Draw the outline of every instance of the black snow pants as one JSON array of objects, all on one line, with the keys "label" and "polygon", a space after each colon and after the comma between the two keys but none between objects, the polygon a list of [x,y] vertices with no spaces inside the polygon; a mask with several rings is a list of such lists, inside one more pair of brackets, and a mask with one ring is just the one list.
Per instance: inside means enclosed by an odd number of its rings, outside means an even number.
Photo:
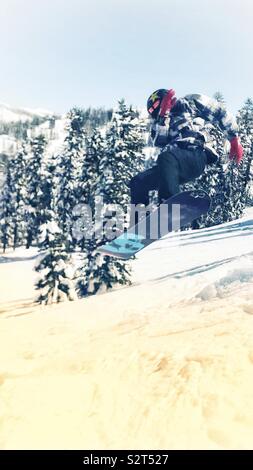
[{"label": "black snow pants", "polygon": [[154,190],[158,190],[159,200],[160,203],[180,191],[180,185],[198,178],[203,172],[207,163],[207,157],[204,149],[200,147],[192,149],[182,149],[178,147],[171,146],[160,153],[157,160],[157,164],[151,168],[134,176],[130,181],[131,199],[131,204],[140,204],[149,205],[149,191]]}]

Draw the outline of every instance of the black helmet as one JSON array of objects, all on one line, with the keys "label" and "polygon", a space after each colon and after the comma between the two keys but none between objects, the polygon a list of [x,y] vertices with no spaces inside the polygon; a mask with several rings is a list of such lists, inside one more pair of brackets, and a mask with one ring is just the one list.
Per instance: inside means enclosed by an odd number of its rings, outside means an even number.
[{"label": "black helmet", "polygon": [[167,94],[169,90],[165,89],[158,89],[158,90],[152,93],[148,99],[147,104],[147,110],[149,114],[154,119],[156,119],[159,113],[162,100]]}]

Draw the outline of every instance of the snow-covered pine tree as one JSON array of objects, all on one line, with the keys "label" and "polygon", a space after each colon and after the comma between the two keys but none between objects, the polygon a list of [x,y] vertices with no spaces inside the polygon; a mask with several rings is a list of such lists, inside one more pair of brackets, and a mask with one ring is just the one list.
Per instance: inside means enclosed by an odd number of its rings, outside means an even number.
[{"label": "snow-covered pine tree", "polygon": [[28,248],[32,245],[33,241],[38,241],[39,228],[41,224],[40,216],[41,212],[41,199],[43,196],[42,186],[43,182],[43,162],[46,143],[46,138],[42,135],[30,140],[28,144],[29,150],[27,162],[27,170],[26,174],[27,182],[27,192],[28,196],[27,203],[27,240],[26,247]]},{"label": "snow-covered pine tree", "polygon": [[13,172],[12,176],[13,184],[13,203],[12,207],[13,213],[12,217],[13,231],[13,247],[14,249],[18,246],[24,245],[27,235],[27,223],[26,214],[28,198],[27,181],[27,177],[28,157],[27,153],[26,144],[24,143],[21,150],[17,153],[12,162]]},{"label": "snow-covered pine tree", "polygon": [[[131,178],[133,176],[144,168],[144,155],[142,151],[144,146],[144,141],[143,126],[138,117],[138,113],[126,105],[123,99],[119,105],[114,115],[106,136],[106,148],[99,162],[99,172],[97,184],[96,194],[102,198],[107,207],[103,215],[108,217],[108,221],[113,225],[116,222],[109,209],[113,209],[113,204],[121,205],[123,211],[126,211],[126,206],[130,202],[128,185]],[[87,293],[92,294],[105,291],[117,284],[126,284],[130,282],[130,273],[129,266],[126,262],[109,257],[103,257],[99,254],[91,254],[90,261],[86,274],[89,280],[87,288]],[[123,228],[125,223],[125,217],[123,213],[121,220],[117,219],[117,228]],[[97,241],[96,247],[105,242],[104,237]]]},{"label": "snow-covered pine tree", "polygon": [[228,177],[231,188],[233,202],[232,213],[233,219],[241,216],[248,202],[249,194],[252,182],[253,166],[253,102],[251,99],[247,99],[245,103],[238,113],[237,118],[240,138],[244,151],[244,156],[242,161],[238,167],[234,162],[231,166]]},{"label": "snow-covered pine tree", "polygon": [[12,178],[13,172],[13,162],[9,159],[6,166],[6,171],[4,184],[1,192],[0,199],[0,234],[1,246],[4,253],[7,248],[13,246],[13,225],[12,221],[13,211],[13,182]]},{"label": "snow-covered pine tree", "polygon": [[66,236],[67,242],[67,250],[69,251],[73,249],[75,245],[72,234],[73,218],[73,209],[80,201],[81,187],[81,174],[83,161],[85,157],[85,141],[84,118],[82,110],[74,107],[67,115],[66,124],[66,135],[64,143],[64,149],[60,157],[60,169],[59,190],[58,209],[60,220],[60,225],[63,232]]},{"label": "snow-covered pine tree", "polygon": [[[92,134],[85,137],[85,151],[82,160],[80,178],[78,189],[78,200],[81,205],[85,204],[89,206],[92,211],[92,215],[94,216],[95,204],[95,198],[97,186],[99,166],[100,159],[102,158],[104,152],[105,146],[104,140],[99,129],[94,128]],[[90,219],[85,220],[85,214],[78,214],[79,203],[76,211],[73,212],[77,214],[77,219],[75,222],[75,229],[80,221],[80,240],[79,245],[83,251],[87,245],[87,241],[85,236],[85,231],[89,231],[91,229],[90,225]]]},{"label": "snow-covered pine tree", "polygon": [[43,304],[48,304],[61,301],[66,299],[74,301],[76,297],[73,279],[73,270],[70,255],[67,250],[66,242],[66,238],[59,224],[58,215],[58,191],[59,183],[58,160],[53,155],[44,171],[43,184],[43,195],[44,209],[41,213],[39,232],[40,233],[39,242],[39,247],[40,255],[36,264],[35,270],[40,273],[40,277],[36,284],[36,289],[40,291],[36,302]]},{"label": "snow-covered pine tree", "polygon": [[35,270],[40,273],[40,278],[36,284],[36,289],[40,291],[37,302],[43,304],[48,304],[61,301],[66,299],[71,300],[76,300],[75,291],[72,277],[69,254],[66,249],[65,240],[61,229],[55,221],[51,220],[41,226],[40,250],[42,254],[37,263]]},{"label": "snow-covered pine tree", "polygon": [[91,274],[97,261],[98,257],[95,251],[98,245],[98,241],[96,237],[86,237],[87,233],[92,230],[95,225],[95,206],[98,183],[99,168],[100,162],[103,157],[105,149],[105,142],[100,130],[94,128],[92,134],[86,138],[86,151],[82,166],[81,183],[80,187],[81,191],[80,200],[82,209],[82,204],[88,205],[91,211],[91,216],[83,211],[80,215],[77,210],[76,228],[79,224],[80,235],[81,233],[80,243],[81,251],[84,255],[83,264],[78,274],[78,292],[80,297],[84,297],[94,290],[91,287]]},{"label": "snow-covered pine tree", "polygon": [[110,127],[107,133],[106,140],[106,150],[103,157],[100,162],[100,180],[99,185],[101,193],[104,197],[105,203],[116,203],[124,206],[129,203],[129,182],[132,177],[144,168],[144,156],[143,152],[144,142],[143,128],[139,121],[138,113],[130,107],[127,107],[124,100],[120,100],[118,108],[115,113]]}]

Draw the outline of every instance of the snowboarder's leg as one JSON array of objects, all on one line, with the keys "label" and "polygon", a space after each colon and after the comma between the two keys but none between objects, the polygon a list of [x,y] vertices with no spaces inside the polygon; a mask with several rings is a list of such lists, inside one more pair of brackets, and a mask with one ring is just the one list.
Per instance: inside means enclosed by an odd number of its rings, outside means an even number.
[{"label": "snowboarder's leg", "polygon": [[175,146],[167,149],[159,155],[158,159],[159,177],[159,200],[161,201],[166,199],[179,192],[181,187],[179,185],[193,180],[199,177],[204,171],[207,161],[205,152],[201,149],[182,149]]},{"label": "snowboarder's leg", "polygon": [[207,163],[207,157],[204,150],[200,148],[194,149],[181,149],[177,147],[174,150],[175,157],[178,161],[179,166],[180,184],[183,184],[187,182],[192,181],[198,178],[204,171],[205,167]]},{"label": "snowboarder's leg", "polygon": [[149,205],[149,191],[156,189],[158,189],[159,179],[158,171],[158,167],[156,166],[151,168],[138,174],[132,178],[129,184],[130,189],[131,193],[131,204],[144,204],[145,206]]},{"label": "snowboarder's leg", "polygon": [[140,220],[148,215],[148,213],[142,213],[137,210],[135,206],[141,205],[145,206],[144,209],[149,206],[149,191],[153,190],[158,189],[159,181],[158,167],[155,166],[151,168],[138,174],[132,178],[129,184],[130,189],[131,193],[131,204],[133,205],[131,209],[130,220],[130,226],[136,225]]},{"label": "snowboarder's leg", "polygon": [[178,161],[170,150],[166,150],[160,153],[157,160],[159,172],[159,201],[165,200],[169,198],[173,195],[179,192],[179,180],[180,182],[179,173],[179,168]]}]

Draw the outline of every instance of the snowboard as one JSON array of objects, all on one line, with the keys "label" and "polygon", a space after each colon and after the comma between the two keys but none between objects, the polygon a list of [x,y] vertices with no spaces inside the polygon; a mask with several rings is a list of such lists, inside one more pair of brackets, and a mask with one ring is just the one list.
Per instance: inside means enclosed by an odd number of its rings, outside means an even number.
[{"label": "snowboard", "polygon": [[193,222],[196,219],[204,215],[209,211],[211,204],[211,199],[205,191],[192,190],[176,194],[167,200],[148,215],[122,233],[116,238],[99,247],[96,251],[102,254],[115,257],[121,259],[127,260],[152,243],[171,232],[177,231]]}]

